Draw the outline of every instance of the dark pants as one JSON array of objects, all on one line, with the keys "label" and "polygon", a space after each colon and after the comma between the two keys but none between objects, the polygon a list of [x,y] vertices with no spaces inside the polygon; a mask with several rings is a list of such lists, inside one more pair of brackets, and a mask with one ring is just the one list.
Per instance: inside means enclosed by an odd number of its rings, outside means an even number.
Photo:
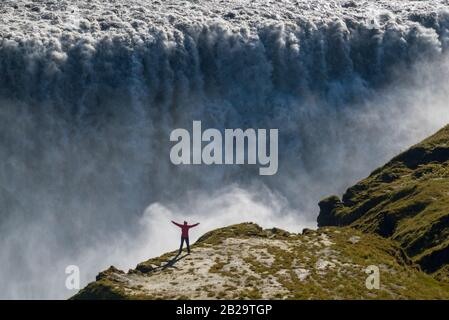
[{"label": "dark pants", "polygon": [[181,254],[183,246],[184,241],[186,242],[187,250],[190,255],[190,253],[189,238],[187,237],[181,237],[181,242],[180,246],[178,255],[179,254]]}]

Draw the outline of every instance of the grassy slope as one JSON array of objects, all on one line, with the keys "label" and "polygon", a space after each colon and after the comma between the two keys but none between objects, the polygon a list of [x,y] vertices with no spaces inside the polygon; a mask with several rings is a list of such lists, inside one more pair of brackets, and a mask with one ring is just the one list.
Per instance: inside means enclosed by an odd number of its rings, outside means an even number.
[{"label": "grassy slope", "polygon": [[[342,228],[328,227],[314,231],[308,230],[301,235],[293,234],[277,229],[263,230],[255,224],[245,223],[215,230],[204,235],[193,247],[192,254],[172,264],[168,263],[174,256],[175,251],[144,262],[128,273],[112,268],[99,274],[96,281],[91,283],[77,294],[73,299],[176,299],[180,298],[199,299],[245,299],[249,298],[284,299],[449,299],[449,287],[426,274],[413,265],[394,241],[346,227]],[[368,290],[365,286],[365,268],[370,265],[380,266],[381,290]]]},{"label": "grassy slope", "polygon": [[434,274],[436,278],[448,282],[449,278],[449,167],[449,125],[434,135],[394,158],[384,166],[376,170],[368,177],[347,190],[341,201],[335,195],[320,202],[320,214],[318,220],[319,226],[340,226],[349,225],[364,231],[373,232],[397,241],[410,257],[426,271]]}]

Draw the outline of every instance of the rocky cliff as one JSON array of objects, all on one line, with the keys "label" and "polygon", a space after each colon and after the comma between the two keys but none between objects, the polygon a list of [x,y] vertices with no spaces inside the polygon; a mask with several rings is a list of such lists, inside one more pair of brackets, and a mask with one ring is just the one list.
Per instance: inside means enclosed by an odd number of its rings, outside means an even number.
[{"label": "rocky cliff", "polygon": [[[319,202],[318,230],[304,230],[302,234],[296,234],[277,229],[263,229],[254,223],[243,223],[211,231],[200,238],[192,247],[192,254],[178,256],[173,252],[142,262],[134,269],[125,272],[112,267],[100,273],[95,280],[75,295],[73,299],[314,299],[449,299],[449,125],[432,136],[401,154],[346,191],[342,199],[334,195]],[[379,268],[380,289],[370,289],[366,287],[367,269],[371,265]]]},{"label": "rocky cliff", "polygon": [[449,125],[430,137],[397,156],[382,167],[377,169],[366,178],[347,190],[341,200],[336,196],[329,197],[319,203],[320,209],[318,220],[319,226],[350,226],[366,232],[374,233],[397,242],[414,261],[420,265],[423,270],[448,283],[449,279],[449,145]]},{"label": "rocky cliff", "polygon": [[[397,299],[401,298],[434,299],[449,299],[449,286],[420,271],[395,242],[381,237],[375,234],[365,233],[351,228],[325,227],[316,231],[306,230],[301,234],[295,234],[277,229],[264,230],[256,224],[244,223],[208,232],[193,245],[191,255],[176,256],[176,252],[171,252],[141,263],[134,269],[126,273],[113,267],[100,273],[96,280],[80,291],[73,299]],[[380,271],[380,289],[367,289],[365,282],[367,277],[366,268],[371,265],[378,266]]]}]

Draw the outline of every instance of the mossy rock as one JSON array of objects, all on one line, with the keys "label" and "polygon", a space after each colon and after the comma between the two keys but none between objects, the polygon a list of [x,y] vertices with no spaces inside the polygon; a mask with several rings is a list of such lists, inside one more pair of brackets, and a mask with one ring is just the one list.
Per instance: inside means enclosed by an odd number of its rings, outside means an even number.
[{"label": "mossy rock", "polygon": [[381,168],[377,169],[369,176],[348,189],[344,194],[341,201],[336,195],[325,199],[319,203],[320,211],[318,218],[318,226],[344,226],[349,225],[364,231],[376,233],[384,237],[388,237],[398,242],[409,256],[427,272],[434,273],[449,264],[449,126],[446,126],[435,134],[397,156]]},{"label": "mossy rock", "polygon": [[[135,269],[127,273],[112,267],[100,273],[96,281],[89,284],[76,295],[72,299],[449,299],[449,286],[440,280],[447,278],[447,270],[431,276],[421,271],[420,267],[411,260],[396,241],[349,227],[323,227],[316,230],[308,230],[302,235],[289,233],[280,229],[264,229],[252,223],[244,223],[210,231],[202,237],[202,241],[196,243],[191,255],[178,261],[174,268],[163,269],[177,252],[167,253],[139,264],[138,269],[151,266],[146,273]],[[372,291],[366,289],[365,282],[367,276],[365,271],[366,266],[378,265],[381,270],[381,289]]]},{"label": "mossy rock", "polygon": [[89,284],[83,289],[79,292],[73,297],[70,299],[77,300],[120,300],[127,299],[128,296],[125,292],[120,286],[120,284],[114,282],[107,278],[103,278]]}]

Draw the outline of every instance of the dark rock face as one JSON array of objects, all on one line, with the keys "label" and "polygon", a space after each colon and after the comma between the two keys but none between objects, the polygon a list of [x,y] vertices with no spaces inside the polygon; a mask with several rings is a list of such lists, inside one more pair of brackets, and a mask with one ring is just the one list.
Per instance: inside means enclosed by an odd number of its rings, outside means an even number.
[{"label": "dark rock face", "polygon": [[428,244],[437,243],[439,240],[438,235],[443,233],[449,229],[449,214],[434,222],[422,236],[412,241],[409,245],[407,249],[407,253],[412,256],[417,255],[423,248],[427,248]]},{"label": "dark rock face", "polygon": [[438,147],[429,150],[425,148],[421,147],[416,147],[418,148],[413,148],[406,152],[396,157],[392,161],[402,162],[406,166],[411,169],[416,169],[418,166],[433,162],[442,163],[449,159],[449,147]]},{"label": "dark rock face", "polygon": [[318,226],[338,226],[341,222],[336,215],[337,210],[343,206],[343,204],[338,197],[334,195],[324,199],[319,202],[320,213],[317,219]]},{"label": "dark rock face", "polygon": [[447,246],[443,248],[442,249],[433,251],[432,253],[428,255],[423,257],[419,262],[424,271],[431,273],[435,272],[443,266],[448,264],[449,258],[449,246]]},{"label": "dark rock face", "polygon": [[449,260],[449,125],[433,135],[394,158],[384,166],[376,170],[368,177],[347,190],[340,201],[338,197],[332,196],[323,200],[319,203],[320,211],[318,218],[318,226],[344,226],[348,225],[398,241],[407,254],[427,272],[432,273],[438,273],[438,277],[443,277]]}]

